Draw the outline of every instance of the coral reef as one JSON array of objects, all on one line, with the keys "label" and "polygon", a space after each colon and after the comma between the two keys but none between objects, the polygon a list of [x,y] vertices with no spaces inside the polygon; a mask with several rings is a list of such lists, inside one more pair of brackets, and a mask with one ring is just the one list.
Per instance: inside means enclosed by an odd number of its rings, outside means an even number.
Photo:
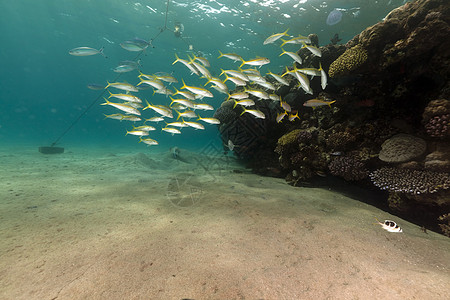
[{"label": "coral reef", "polygon": [[[253,169],[262,174],[276,174],[283,177],[291,184],[307,181],[317,175],[323,176],[330,175],[341,177],[365,188],[376,189],[366,178],[368,169],[374,184],[388,191],[384,203],[379,202],[380,207],[386,208],[385,203],[411,221],[430,225],[433,230],[440,230],[436,220],[437,216],[447,213],[450,208],[450,193],[447,174],[450,170],[450,146],[448,118],[450,111],[450,68],[450,0],[418,0],[409,2],[390,13],[386,18],[361,32],[345,44],[331,44],[320,47],[321,57],[312,54],[308,49],[300,47],[297,53],[304,62],[296,68],[318,68],[320,64],[329,77],[326,87],[322,88],[320,80],[310,80],[312,95],[306,93],[295,85],[296,81],[292,76],[285,76],[290,84],[281,86],[268,77],[277,89],[274,93],[287,103],[300,118],[291,123],[285,118],[280,124],[274,121],[277,113],[281,113],[280,102],[268,100],[257,100],[257,107],[267,115],[266,120],[256,120],[245,114],[240,117],[241,107],[232,110],[236,117],[223,118],[231,122],[219,126],[224,143],[230,138],[238,146],[234,151],[236,156],[253,161]],[[312,98],[337,100],[331,107],[325,106],[313,109],[302,105]],[[309,35],[316,47],[320,44],[316,35]],[[387,164],[395,164],[396,168],[385,168]]]},{"label": "coral reef", "polygon": [[220,107],[218,108],[214,114],[214,118],[216,118],[220,120],[221,124],[225,124],[230,123],[236,119],[237,115],[235,111],[233,111],[233,106],[234,102],[232,101],[224,101]]},{"label": "coral reef", "polygon": [[278,144],[277,148],[274,150],[278,153],[282,154],[284,151],[283,149],[287,146],[289,145],[297,142],[298,137],[299,133],[303,130],[297,129],[296,129],[284,135],[280,138],[279,139],[277,144]]},{"label": "coral reef", "polygon": [[360,158],[352,156],[348,157],[344,156],[342,157],[338,157],[334,158],[328,166],[330,171],[332,175],[341,177],[348,181],[356,181],[361,180],[366,178],[368,174],[368,171],[364,162]]},{"label": "coral reef", "polygon": [[356,139],[356,134],[351,132],[351,131],[347,129],[344,131],[340,131],[336,132],[334,131],[330,134],[326,140],[326,145],[328,149],[333,152],[334,151],[343,151],[348,150]]},{"label": "coral reef", "polygon": [[361,45],[357,45],[348,49],[332,63],[329,68],[329,77],[333,78],[344,75],[347,75],[358,68],[367,60],[368,56],[367,52]]},{"label": "coral reef", "polygon": [[426,156],[424,164],[424,168],[427,170],[439,172],[446,172],[450,173],[450,145],[442,145],[440,148]]},{"label": "coral reef", "polygon": [[398,134],[385,141],[382,145],[382,148],[379,154],[379,159],[385,162],[393,163],[397,163],[406,162],[418,157],[424,154],[427,147],[426,143],[423,139],[409,135],[405,134]]},{"label": "coral reef", "polygon": [[450,114],[444,114],[444,115],[432,117],[425,125],[426,130],[428,134],[432,137],[435,137],[440,138],[450,136]]},{"label": "coral reef", "polygon": [[413,170],[405,169],[384,167],[373,172],[369,175],[374,185],[383,190],[388,190],[394,192],[400,192],[418,195],[428,193],[434,193],[441,190],[450,188],[450,175],[447,173],[443,173],[428,171]]},{"label": "coral reef", "polygon": [[423,123],[427,133],[432,137],[439,138],[446,138],[450,137],[450,101],[445,99],[437,99],[429,102],[423,113],[422,118],[422,123]]}]

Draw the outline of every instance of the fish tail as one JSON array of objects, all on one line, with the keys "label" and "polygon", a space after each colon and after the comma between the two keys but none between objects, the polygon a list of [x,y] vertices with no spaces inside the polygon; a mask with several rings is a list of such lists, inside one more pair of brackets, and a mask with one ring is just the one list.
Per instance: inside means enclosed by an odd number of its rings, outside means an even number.
[{"label": "fish tail", "polygon": [[112,103],[110,102],[104,97],[103,97],[106,102],[107,103],[103,103],[100,105],[109,105],[107,104]]},{"label": "fish tail", "polygon": [[286,54],[286,52],[282,47],[281,45],[280,47],[282,51],[282,53],[278,56],[281,56],[285,54]]},{"label": "fish tail", "polygon": [[283,43],[279,46],[282,47],[288,42],[285,40],[280,38],[280,39]]},{"label": "fish tail", "polygon": [[247,62],[241,58],[242,62],[242,63],[239,67],[239,68],[243,68],[241,67],[244,66]]},{"label": "fish tail", "polygon": [[104,47],[101,47],[99,51],[100,54],[106,58],[108,58],[104,53],[103,49],[104,51]]},{"label": "fish tail", "polygon": [[219,55],[218,59],[219,58],[223,57],[223,53],[219,50],[218,50],[220,55]]},{"label": "fish tail", "polygon": [[127,130],[125,135],[128,135],[129,131],[128,132]]},{"label": "fish tail", "polygon": [[286,36],[289,36],[287,33],[289,29],[290,28],[286,29],[287,30],[282,33]]},{"label": "fish tail", "polygon": [[248,111],[244,108],[243,112],[239,115],[241,116],[246,112]]},{"label": "fish tail", "polygon": [[220,76],[226,72],[221,68],[220,70],[223,71],[218,75]]},{"label": "fish tail", "polygon": [[106,89],[112,84],[107,81],[107,86],[104,88]]},{"label": "fish tail", "polygon": [[183,77],[182,80],[183,85],[180,89],[186,88],[187,87],[185,83]]},{"label": "fish tail", "polygon": [[108,98],[108,99],[112,97],[113,94],[108,90],[108,91],[110,95]]},{"label": "fish tail", "polygon": [[238,102],[235,100],[234,99],[235,104],[233,106],[233,110],[235,108]]},{"label": "fish tail", "polygon": [[332,104],[337,101],[336,100],[329,102],[328,105],[331,109],[331,104]]},{"label": "fish tail", "polygon": [[145,110],[148,108],[150,108],[150,105],[148,101],[146,100],[145,100],[147,104],[147,106],[142,109]]},{"label": "fish tail", "polygon": [[176,60],[171,64],[173,65],[179,61],[180,59],[176,53],[175,54]]}]

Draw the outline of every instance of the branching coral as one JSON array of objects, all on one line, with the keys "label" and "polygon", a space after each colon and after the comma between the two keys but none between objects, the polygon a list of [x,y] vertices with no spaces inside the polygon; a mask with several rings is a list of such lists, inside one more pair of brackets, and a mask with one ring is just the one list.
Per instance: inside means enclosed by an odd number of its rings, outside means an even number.
[{"label": "branching coral", "polygon": [[329,70],[329,76],[332,78],[344,75],[348,75],[359,67],[367,60],[368,56],[367,52],[361,45],[357,45],[348,49],[331,64]]},{"label": "branching coral", "polygon": [[361,180],[367,177],[368,173],[364,162],[360,159],[352,156],[348,157],[338,157],[333,160],[328,166],[330,171],[332,175],[343,177],[346,181],[354,181]]},{"label": "branching coral", "polygon": [[385,167],[377,170],[370,174],[370,177],[374,185],[383,190],[387,190],[393,192],[399,192],[418,195],[428,193],[433,193],[443,189],[447,189],[450,188],[450,175],[446,173],[405,169],[393,168],[389,168]]}]

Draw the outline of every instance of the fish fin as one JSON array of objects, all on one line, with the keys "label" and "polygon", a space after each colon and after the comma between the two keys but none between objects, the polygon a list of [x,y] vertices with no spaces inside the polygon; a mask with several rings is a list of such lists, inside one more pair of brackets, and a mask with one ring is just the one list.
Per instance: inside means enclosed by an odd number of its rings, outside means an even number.
[{"label": "fish fin", "polygon": [[104,97],[103,97],[106,102],[107,103],[103,103],[100,105],[108,105],[110,102]]},{"label": "fish fin", "polygon": [[146,100],[145,100],[147,104],[147,106],[142,109],[145,110],[148,108],[150,108],[150,105],[148,101]]},{"label": "fish fin", "polygon": [[100,54],[106,58],[108,58],[104,53],[103,49],[104,51],[104,47],[101,47],[99,51]]},{"label": "fish fin", "polygon": [[180,60],[180,59],[176,53],[175,54],[176,60],[171,64],[173,65]]},{"label": "fish fin", "polygon": [[218,59],[219,58],[223,57],[223,53],[219,50],[218,50],[220,55],[219,55]]},{"label": "fish fin", "polygon": [[328,105],[331,109],[331,104],[332,104],[337,101],[336,100],[329,102]]}]

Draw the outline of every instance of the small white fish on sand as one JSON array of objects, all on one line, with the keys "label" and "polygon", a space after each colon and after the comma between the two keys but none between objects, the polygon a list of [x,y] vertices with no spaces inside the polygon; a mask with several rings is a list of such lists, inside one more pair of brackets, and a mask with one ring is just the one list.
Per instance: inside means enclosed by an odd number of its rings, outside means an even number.
[{"label": "small white fish on sand", "polygon": [[403,232],[402,228],[395,222],[390,220],[384,220],[384,222],[380,222],[379,220],[375,218],[377,222],[377,224],[381,225],[383,229],[387,230],[388,232],[399,233]]},{"label": "small white fish on sand", "polygon": [[93,48],[87,47],[76,47],[78,48],[71,49],[69,52],[70,55],[77,56],[90,56],[98,54],[100,54],[106,58],[107,58],[103,52],[103,47],[98,50]]}]

